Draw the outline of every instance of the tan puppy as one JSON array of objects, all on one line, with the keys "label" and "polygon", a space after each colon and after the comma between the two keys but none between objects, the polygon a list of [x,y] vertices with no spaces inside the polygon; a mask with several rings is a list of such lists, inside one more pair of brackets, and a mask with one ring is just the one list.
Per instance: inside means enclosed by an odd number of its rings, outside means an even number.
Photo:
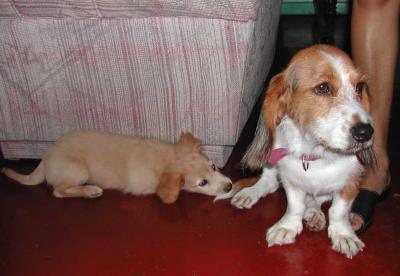
[{"label": "tan puppy", "polygon": [[60,198],[67,197],[82,197],[93,198],[101,196],[104,189],[116,189],[137,195],[144,195],[156,193],[164,203],[172,203],[176,201],[181,189],[208,195],[219,195],[229,192],[232,187],[231,180],[220,173],[213,163],[204,155],[200,151],[200,142],[189,133],[182,134],[177,144],[172,144],[152,139],[142,139],[129,136],[117,135],[106,133],[74,131],[66,134],[54,143],[44,155],[42,160],[36,169],[29,175],[22,175],[8,168],[2,170],[9,177],[25,185],[37,185],[45,181],[53,187],[53,195]]}]

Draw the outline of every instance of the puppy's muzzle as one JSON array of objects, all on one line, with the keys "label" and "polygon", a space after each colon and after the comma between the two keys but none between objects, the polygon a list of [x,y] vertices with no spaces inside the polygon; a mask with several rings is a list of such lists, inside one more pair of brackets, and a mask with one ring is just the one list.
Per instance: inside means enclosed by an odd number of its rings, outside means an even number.
[{"label": "puppy's muzzle", "polygon": [[362,143],[369,141],[372,138],[374,131],[373,127],[369,124],[362,123],[358,123],[350,129],[351,134],[352,136],[357,142]]},{"label": "puppy's muzzle", "polygon": [[229,184],[226,184],[223,190],[225,190],[223,191],[227,193],[230,192],[232,190],[232,186],[233,187],[231,182],[227,183]]}]

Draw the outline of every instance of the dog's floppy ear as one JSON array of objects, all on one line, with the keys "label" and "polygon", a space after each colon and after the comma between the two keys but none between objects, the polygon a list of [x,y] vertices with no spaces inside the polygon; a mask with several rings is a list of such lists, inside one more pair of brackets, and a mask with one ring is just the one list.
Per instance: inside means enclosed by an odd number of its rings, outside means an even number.
[{"label": "dog's floppy ear", "polygon": [[270,150],[272,146],[272,140],[266,127],[264,119],[263,112],[259,118],[254,138],[251,144],[247,150],[241,161],[242,165],[252,170],[256,170],[261,168],[267,166],[268,156]]},{"label": "dog's floppy ear", "polygon": [[269,155],[275,136],[276,126],[279,124],[286,112],[287,107],[288,95],[287,91],[289,88],[284,79],[285,78],[284,73],[280,73],[271,79],[268,88],[266,97],[263,103],[262,112],[260,116],[254,138],[251,144],[245,154],[241,162],[244,166],[254,170],[267,166]]},{"label": "dog's floppy ear", "polygon": [[359,162],[364,166],[367,168],[375,169],[377,166],[377,161],[376,156],[372,148],[368,148],[361,151],[356,154],[357,157]]},{"label": "dog's floppy ear", "polygon": [[[269,85],[266,97],[263,104],[263,114],[265,122],[270,133],[271,139],[275,139],[275,133],[277,125],[279,124],[286,113],[289,99],[290,95],[288,93],[290,89],[294,89],[293,87],[295,82],[294,69],[290,68],[285,71],[273,77]],[[285,74],[287,70],[289,73],[287,78]],[[287,80],[288,77],[291,79],[290,84]]]},{"label": "dog's floppy ear", "polygon": [[178,199],[179,193],[184,183],[184,176],[181,174],[177,172],[171,171],[167,169],[162,175],[160,181],[160,182],[156,190],[156,193],[164,203],[169,204],[173,203]]},{"label": "dog's floppy ear", "polygon": [[187,133],[182,133],[178,142],[179,145],[192,150],[195,151],[199,152],[201,147],[201,141],[193,136],[190,132],[185,132]]},{"label": "dog's floppy ear", "polygon": [[[370,112],[370,94],[368,85],[367,81],[363,81],[362,83],[363,83],[361,95],[361,104],[367,112]],[[366,78],[365,76],[364,79]]]}]

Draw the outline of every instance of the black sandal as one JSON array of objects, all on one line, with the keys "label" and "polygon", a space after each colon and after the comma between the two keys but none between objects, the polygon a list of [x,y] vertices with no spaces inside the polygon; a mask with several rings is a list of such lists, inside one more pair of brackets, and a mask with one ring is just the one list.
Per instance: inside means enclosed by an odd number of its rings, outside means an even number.
[{"label": "black sandal", "polygon": [[391,184],[388,184],[384,191],[380,195],[375,191],[368,190],[363,188],[361,188],[359,193],[353,203],[351,213],[357,214],[363,218],[363,224],[359,229],[355,231],[357,235],[359,235],[366,231],[373,221],[373,216],[376,204],[384,200],[389,194],[391,190]]}]

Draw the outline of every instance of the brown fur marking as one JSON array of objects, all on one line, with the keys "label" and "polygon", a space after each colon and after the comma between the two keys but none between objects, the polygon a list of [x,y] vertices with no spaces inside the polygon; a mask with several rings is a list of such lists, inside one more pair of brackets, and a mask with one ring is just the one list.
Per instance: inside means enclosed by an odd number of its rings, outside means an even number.
[{"label": "brown fur marking", "polygon": [[180,190],[182,187],[184,183],[184,179],[183,175],[178,173],[169,171],[168,170],[162,174],[160,181],[160,183],[156,190],[156,193],[164,203],[170,204],[175,202],[177,199],[179,195]]}]

